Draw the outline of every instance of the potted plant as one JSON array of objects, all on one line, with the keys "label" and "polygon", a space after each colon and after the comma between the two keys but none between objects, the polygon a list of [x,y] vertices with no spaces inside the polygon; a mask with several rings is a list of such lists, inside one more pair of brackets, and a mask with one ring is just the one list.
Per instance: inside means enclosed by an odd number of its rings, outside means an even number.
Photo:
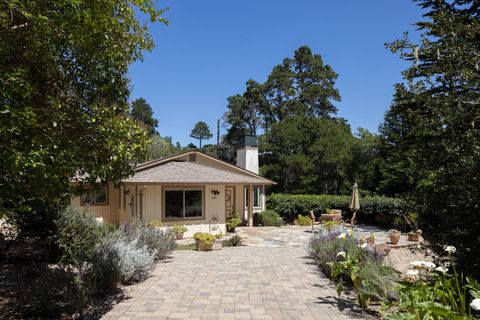
[{"label": "potted plant", "polygon": [[194,234],[194,238],[196,241],[196,245],[197,251],[211,251],[213,246],[214,241],[216,240],[216,236],[206,233],[196,233]]},{"label": "potted plant", "polygon": [[231,232],[231,233],[235,232],[236,227],[241,224],[242,221],[241,220],[237,215],[235,215],[227,217],[226,222],[226,224],[227,232]]},{"label": "potted plant", "polygon": [[175,225],[172,227],[172,231],[174,232],[176,240],[184,239],[183,238],[184,233],[188,230],[185,226],[181,225]]},{"label": "potted plant", "polygon": [[415,229],[417,230],[413,230],[408,233],[408,239],[409,241],[413,241],[418,242],[420,239],[421,234],[422,236],[422,231],[419,229]]},{"label": "potted plant", "polygon": [[400,239],[401,233],[400,231],[395,229],[391,229],[389,232],[390,243],[394,245],[397,245]]},{"label": "potted plant", "polygon": [[163,226],[162,222],[161,222],[158,220],[154,219],[149,221],[145,224],[147,227],[156,228],[162,228]]},{"label": "potted plant", "polygon": [[326,209],[326,213],[321,214],[320,218],[322,222],[333,221],[340,221],[342,213],[341,210],[337,209]]},{"label": "potted plant", "polygon": [[402,231],[405,232],[406,230],[407,223],[405,221],[404,217],[399,215],[396,215],[393,221],[393,226],[394,230]]},{"label": "potted plant", "polygon": [[373,232],[371,232],[370,236],[366,237],[366,243],[370,245],[373,245],[375,242],[375,236]]}]

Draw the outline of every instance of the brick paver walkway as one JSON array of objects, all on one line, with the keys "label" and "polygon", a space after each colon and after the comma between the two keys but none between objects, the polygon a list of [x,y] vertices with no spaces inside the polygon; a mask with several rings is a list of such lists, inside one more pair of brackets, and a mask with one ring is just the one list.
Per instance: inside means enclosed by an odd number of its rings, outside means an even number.
[{"label": "brick paver walkway", "polygon": [[306,256],[305,247],[293,246],[275,247],[246,246],[226,248],[212,252],[176,251],[168,261],[158,264],[152,276],[140,285],[130,294],[130,298],[120,303],[104,316],[104,319],[361,319],[367,318],[353,304],[346,300],[337,300],[335,291],[327,278],[322,275]]}]

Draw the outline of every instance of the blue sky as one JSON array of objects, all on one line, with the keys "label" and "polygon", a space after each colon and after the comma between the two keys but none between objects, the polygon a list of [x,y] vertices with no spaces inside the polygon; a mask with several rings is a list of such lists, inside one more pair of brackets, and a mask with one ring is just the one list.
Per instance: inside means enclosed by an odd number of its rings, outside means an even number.
[{"label": "blue sky", "polygon": [[[386,110],[390,106],[394,83],[402,81],[400,72],[409,66],[386,49],[384,44],[401,37],[405,31],[415,33],[414,23],[421,19],[422,11],[410,0],[340,0],[330,1],[308,0],[174,0],[160,1],[157,6],[170,8],[165,15],[170,21],[168,27],[157,23],[150,28],[156,46],[154,50],[145,54],[144,61],[133,64],[130,69],[132,88],[131,100],[142,96],[150,103],[159,122],[158,130],[163,135],[172,136],[174,142],[178,141],[183,145],[196,141],[188,136],[196,122],[201,120],[208,123],[215,135],[217,121],[226,110],[226,100],[228,96],[243,92],[247,80],[251,78],[263,82],[274,67],[288,56],[292,56],[296,48],[306,44],[339,74],[337,85],[343,100],[336,104],[339,110],[338,115],[347,119],[354,132],[358,126],[376,132]],[[208,142],[215,143],[215,137]],[[225,128],[221,128],[221,133],[225,133]]]}]

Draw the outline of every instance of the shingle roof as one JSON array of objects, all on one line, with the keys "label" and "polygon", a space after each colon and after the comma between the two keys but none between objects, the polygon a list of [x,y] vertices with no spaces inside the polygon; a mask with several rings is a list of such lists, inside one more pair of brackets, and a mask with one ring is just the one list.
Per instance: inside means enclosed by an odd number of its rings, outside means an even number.
[{"label": "shingle roof", "polygon": [[172,161],[165,163],[134,173],[136,174],[132,177],[124,181],[126,182],[139,183],[186,183],[225,184],[234,183],[257,184],[271,184],[272,182],[259,176],[254,176],[236,173],[205,165],[193,162],[180,162]]}]

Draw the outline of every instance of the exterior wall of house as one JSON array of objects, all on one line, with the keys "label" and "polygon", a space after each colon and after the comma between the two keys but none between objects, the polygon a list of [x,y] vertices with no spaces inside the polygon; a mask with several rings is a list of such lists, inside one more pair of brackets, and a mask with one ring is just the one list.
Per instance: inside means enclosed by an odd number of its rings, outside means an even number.
[{"label": "exterior wall of house", "polygon": [[[197,232],[226,233],[225,218],[225,185],[209,185],[201,186],[203,189],[203,209],[204,213],[202,218],[194,219],[177,220],[173,221],[164,218],[163,197],[164,186],[151,184],[146,185],[124,184],[119,188],[114,188],[113,185],[109,185],[109,191],[108,195],[109,201],[108,205],[102,206],[90,206],[89,211],[93,213],[97,218],[102,218],[108,222],[117,224],[130,223],[141,221],[147,222],[153,220],[161,221],[164,225],[169,226],[176,224],[184,225],[188,228],[188,232],[183,236],[190,237]],[[73,197],[71,203],[76,206],[81,207],[80,202],[80,197]],[[236,207],[243,202],[242,198],[236,198]],[[169,188],[182,187],[182,186],[168,186]],[[218,190],[218,194],[211,193]],[[236,190],[241,189],[241,187],[237,187]]]},{"label": "exterior wall of house", "polygon": [[[89,211],[93,213],[96,218],[102,218],[106,221],[113,223],[119,223],[118,215],[117,213],[118,209],[119,197],[119,190],[115,188],[113,184],[109,184],[108,189],[108,205],[93,205],[89,207]],[[71,199],[71,204],[78,207],[82,207],[81,202],[80,196],[76,196]]]}]

